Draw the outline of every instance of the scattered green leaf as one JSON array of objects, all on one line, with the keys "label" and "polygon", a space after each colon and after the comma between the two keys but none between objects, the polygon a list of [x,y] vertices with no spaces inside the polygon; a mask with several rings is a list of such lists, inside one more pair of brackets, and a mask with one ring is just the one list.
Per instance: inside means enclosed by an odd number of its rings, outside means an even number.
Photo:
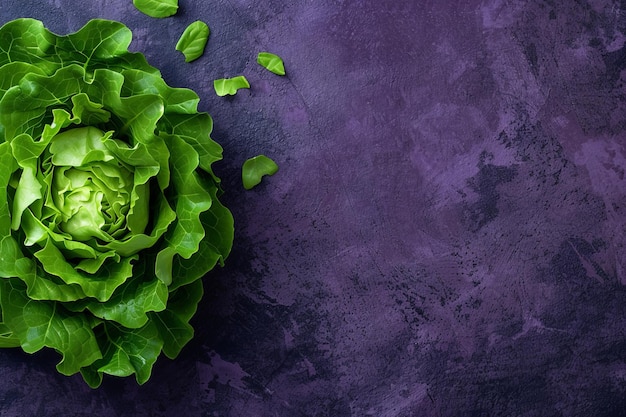
[{"label": "scattered green leaf", "polygon": [[226,78],[218,79],[214,80],[214,87],[215,91],[218,96],[232,95],[236,94],[239,89],[250,88],[249,82],[247,80],[244,76],[238,76],[231,78]]},{"label": "scattered green leaf", "polygon": [[175,15],[178,9],[178,0],[133,0],[133,4],[138,10],[147,15],[156,18],[163,18]]},{"label": "scattered green leaf", "polygon": [[242,167],[242,180],[244,188],[248,190],[253,188],[261,182],[263,176],[268,175],[270,176],[274,174],[278,171],[278,165],[271,159],[264,155],[259,155],[245,161]]},{"label": "scattered green leaf", "polygon": [[200,57],[204,52],[205,47],[207,43],[210,32],[209,28],[206,23],[200,21],[196,21],[187,26],[176,45],[176,49],[184,54],[186,62],[190,62]]},{"label": "scattered green leaf", "polygon": [[257,57],[257,63],[259,64],[271,72],[278,75],[285,75],[285,70],[283,60],[278,56],[274,54],[267,52],[260,52]]}]

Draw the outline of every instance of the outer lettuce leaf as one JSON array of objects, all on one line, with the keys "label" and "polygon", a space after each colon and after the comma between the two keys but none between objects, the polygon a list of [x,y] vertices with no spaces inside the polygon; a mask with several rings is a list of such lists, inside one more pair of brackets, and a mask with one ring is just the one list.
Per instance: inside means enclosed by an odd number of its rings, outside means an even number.
[{"label": "outer lettuce leaf", "polygon": [[104,341],[104,345],[101,349],[104,356],[99,360],[92,362],[89,366],[81,368],[80,372],[85,380],[90,386],[95,387],[100,385],[105,374],[121,377],[129,376],[134,373],[139,384],[143,384],[149,379],[152,367],[160,354],[164,343],[155,324],[151,321],[141,328],[130,330],[112,323],[106,322],[99,328],[98,339]]},{"label": "outer lettuce leaf", "polygon": [[63,359],[57,366],[58,371],[68,376],[77,372],[83,367],[87,366],[101,357],[101,352],[88,320],[85,316],[70,314],[55,302],[34,301],[27,298],[20,282],[14,279],[0,281],[0,295],[4,324],[11,329],[13,336],[19,340],[24,351],[28,353],[34,353],[46,346],[53,348],[62,354]]},{"label": "outer lettuce leaf", "polygon": [[219,180],[213,173],[211,165],[215,162],[220,160],[222,156],[222,147],[216,142],[206,140],[206,132],[211,132],[213,126],[213,122],[209,114],[203,113],[197,113],[190,117],[179,114],[165,114],[163,118],[159,121],[158,128],[167,131],[183,139],[192,146],[197,153],[199,158],[199,166],[202,170],[211,174],[215,182],[219,183]]},{"label": "outer lettuce leaf", "polygon": [[201,214],[201,220],[204,225],[207,232],[204,237],[199,243],[200,249],[188,259],[177,257],[173,260],[172,271],[173,281],[169,288],[174,289],[193,282],[203,276],[207,267],[212,269],[217,264],[223,265],[225,258],[224,254],[229,252],[229,240],[234,226],[232,216],[227,208],[221,204],[217,198],[215,189],[210,192],[213,199],[213,204],[209,210]]},{"label": "outer lettuce leaf", "polygon": [[154,74],[159,74],[158,70],[148,64],[144,56],[140,53],[130,53],[127,49],[132,39],[132,32],[120,22],[100,19],[91,20],[85,26],[75,33],[65,36],[58,36],[46,29],[41,21],[25,18],[9,22],[0,28],[0,66],[13,62],[23,62],[33,64],[45,73],[49,75],[60,68],[73,63],[83,66],[89,74],[95,69],[104,68],[119,71],[123,69],[132,68]]},{"label": "outer lettuce leaf", "polygon": [[186,343],[192,339],[194,333],[193,329],[188,322],[195,313],[199,302],[203,294],[202,281],[196,280],[190,284],[180,288],[173,292],[170,301],[168,309],[162,312],[156,313],[152,313],[153,322],[155,323],[164,343],[163,350],[166,356],[170,358],[175,358],[180,352]]},{"label": "outer lettuce leaf", "polygon": [[0,347],[18,347],[32,353],[46,347],[57,350],[63,358],[56,368],[66,376],[79,371],[90,386],[97,387],[105,374],[122,377],[134,374],[138,383],[145,383],[160,352],[173,359],[194,335],[189,322],[202,296],[202,277],[229,255],[233,237],[233,219],[230,211],[219,202],[220,182],[211,165],[222,158],[222,148],[211,139],[212,117],[197,110],[199,98],[192,90],[169,87],[141,54],[128,52],[132,32],[118,21],[92,20],[76,33],[64,36],[53,34],[35,19],[19,19],[0,27],[0,283]]},{"label": "outer lettuce leaf", "polygon": [[132,283],[126,286],[105,303],[90,303],[86,305],[87,309],[97,317],[107,320],[114,321],[130,329],[139,328],[145,325],[148,321],[147,312],[156,312],[165,310],[168,297],[168,288],[161,280],[141,280],[138,273]]},{"label": "outer lettuce leaf", "polygon": [[121,95],[124,96],[149,94],[159,96],[164,100],[165,106],[164,112],[167,114],[172,113],[176,113],[183,114],[188,117],[202,115],[209,116],[205,113],[196,113],[199,101],[199,97],[192,90],[181,88],[170,88],[158,74],[150,74],[139,70],[129,69],[123,71],[124,79],[124,83],[122,87]]}]

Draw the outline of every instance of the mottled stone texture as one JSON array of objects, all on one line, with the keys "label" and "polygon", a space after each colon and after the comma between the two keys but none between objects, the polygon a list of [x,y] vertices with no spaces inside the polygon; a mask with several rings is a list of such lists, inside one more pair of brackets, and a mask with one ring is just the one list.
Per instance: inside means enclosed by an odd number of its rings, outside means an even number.
[{"label": "mottled stone texture", "polygon": [[[193,322],[198,334],[176,361],[159,360],[150,382],[139,388],[133,380],[107,379],[101,388],[92,392],[79,378],[56,375],[54,353],[27,355],[15,350],[0,351],[0,416],[166,416],[247,417],[589,416],[604,417],[626,415],[626,2],[605,0],[538,1],[294,0],[182,0],[178,16],[160,21],[139,14],[128,0],[79,1],[75,0],[0,0],[0,23],[21,16],[36,16],[60,34],[75,30],[94,16],[121,20],[135,31],[134,50],[143,51],[171,85],[194,88],[215,120],[214,138],[224,146],[225,161],[217,167],[237,223],[235,248],[226,267],[205,277],[206,295]],[[173,47],[185,25],[201,18],[213,29],[205,56],[188,65]],[[241,162],[259,152],[273,157],[282,169],[253,191],[244,191],[239,180]],[[253,87],[230,98],[217,98],[211,88],[213,78],[245,74]],[[280,78],[255,65],[256,53],[267,49],[285,59],[288,77]]]}]

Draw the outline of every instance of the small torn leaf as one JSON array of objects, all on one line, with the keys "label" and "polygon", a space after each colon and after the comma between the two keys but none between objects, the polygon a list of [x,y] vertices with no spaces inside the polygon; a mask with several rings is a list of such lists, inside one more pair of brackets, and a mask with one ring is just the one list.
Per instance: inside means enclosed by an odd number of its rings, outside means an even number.
[{"label": "small torn leaf", "polygon": [[285,72],[283,60],[278,56],[274,54],[267,52],[260,52],[257,57],[257,63],[259,64],[271,72],[275,74],[283,76]]},{"label": "small torn leaf", "polygon": [[133,0],[134,6],[141,12],[151,17],[158,18],[163,18],[175,15],[178,9],[178,0]]},{"label": "small torn leaf", "polygon": [[185,57],[185,62],[190,62],[200,57],[204,52],[205,47],[207,43],[210,32],[208,25],[199,20],[189,24],[182,34],[176,45],[176,50],[182,52]]},{"label": "small torn leaf", "polygon": [[247,80],[244,76],[237,76],[232,78],[226,78],[218,79],[214,80],[214,87],[215,91],[218,96],[232,95],[236,94],[239,89],[246,88],[250,88],[249,82]]},{"label": "small torn leaf", "polygon": [[259,155],[245,161],[242,167],[242,180],[244,188],[248,190],[254,187],[260,183],[263,176],[268,175],[270,176],[274,174],[278,171],[278,165],[271,159],[264,155]]}]

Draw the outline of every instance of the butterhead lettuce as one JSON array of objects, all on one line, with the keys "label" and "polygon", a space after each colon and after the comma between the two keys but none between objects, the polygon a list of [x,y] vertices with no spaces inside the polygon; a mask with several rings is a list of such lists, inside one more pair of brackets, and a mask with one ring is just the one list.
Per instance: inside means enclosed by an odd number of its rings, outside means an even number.
[{"label": "butterhead lettuce", "polygon": [[174,359],[194,334],[189,322],[203,293],[201,278],[217,264],[222,264],[232,247],[233,221],[230,211],[219,202],[220,182],[211,165],[222,158],[222,148],[210,138],[212,118],[196,109],[200,98],[190,89],[170,88],[141,54],[128,52],[132,32],[118,21],[92,20],[76,33],[60,36],[48,31],[39,20],[21,19],[6,23],[0,32],[0,347],[20,347],[29,354],[50,347],[63,357],[56,369],[67,376],[80,372],[90,387],[100,386],[104,373],[121,377],[135,375],[138,384],[146,382],[160,353]]}]

